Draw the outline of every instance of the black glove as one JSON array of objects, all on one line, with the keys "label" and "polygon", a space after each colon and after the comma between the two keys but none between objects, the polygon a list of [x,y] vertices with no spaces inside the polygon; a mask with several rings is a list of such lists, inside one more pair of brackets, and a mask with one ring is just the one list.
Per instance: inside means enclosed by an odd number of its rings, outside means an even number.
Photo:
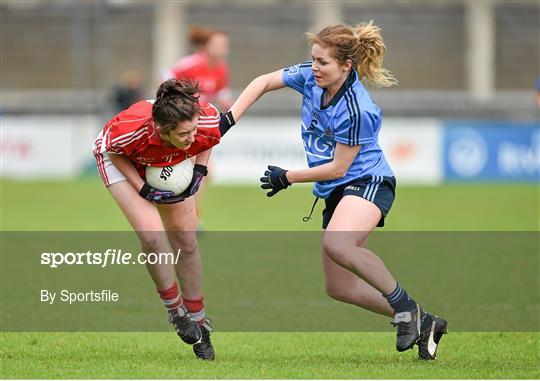
[{"label": "black glove", "polygon": [[285,189],[291,185],[286,176],[287,171],[279,167],[269,165],[267,170],[264,173],[264,177],[261,177],[260,180],[262,182],[261,189],[271,189],[271,191],[267,193],[267,197],[272,197],[281,190]]},{"label": "black glove", "polygon": [[207,166],[200,164],[195,164],[193,170],[193,174],[191,182],[188,188],[184,192],[179,195],[186,198],[194,195],[199,189],[205,176],[208,174]]},{"label": "black glove", "polygon": [[221,135],[222,136],[233,126],[236,124],[231,111],[226,112],[228,113],[220,113],[220,118],[219,127]]},{"label": "black glove", "polygon": [[154,188],[145,182],[139,193],[140,196],[150,201],[160,204],[170,204],[179,202],[184,201],[185,197],[181,195],[175,196],[173,192],[169,191],[164,191]]}]

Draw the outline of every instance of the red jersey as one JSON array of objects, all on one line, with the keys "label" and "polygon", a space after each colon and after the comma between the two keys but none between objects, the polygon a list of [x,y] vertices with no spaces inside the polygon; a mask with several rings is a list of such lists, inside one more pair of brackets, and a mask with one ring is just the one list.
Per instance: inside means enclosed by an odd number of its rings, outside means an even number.
[{"label": "red jersey", "polygon": [[181,59],[175,63],[165,75],[166,79],[172,78],[179,79],[187,79],[199,82],[200,94],[200,100],[203,102],[214,102],[218,96],[224,95],[228,96],[230,92],[229,85],[229,72],[227,64],[223,62],[214,66],[210,66],[208,56],[205,52],[200,51]]},{"label": "red jersey", "polygon": [[220,142],[221,134],[219,128],[219,122],[220,116],[218,110],[212,105],[208,103],[200,103],[199,121],[194,141],[188,149],[184,150],[174,147],[165,146],[155,129],[152,117],[152,110],[153,100],[139,101],[118,114],[107,123],[94,142],[93,149],[95,154],[109,153],[114,154],[123,154],[134,163],[140,175],[144,178],[146,165],[161,167],[176,164],[211,148]]}]

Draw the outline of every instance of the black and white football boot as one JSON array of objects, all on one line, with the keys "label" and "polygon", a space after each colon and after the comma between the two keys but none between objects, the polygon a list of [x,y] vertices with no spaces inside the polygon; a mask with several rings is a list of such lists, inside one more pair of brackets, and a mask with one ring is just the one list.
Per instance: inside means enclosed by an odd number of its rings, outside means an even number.
[{"label": "black and white football boot", "polygon": [[416,344],[420,337],[421,329],[421,320],[424,313],[419,305],[417,304],[415,309],[411,311],[407,311],[396,313],[391,324],[397,327],[397,332],[396,349],[400,352],[410,349]]},{"label": "black and white football boot", "polygon": [[169,312],[169,323],[173,325],[179,337],[186,343],[191,345],[195,344],[201,340],[202,336],[202,332],[197,323],[191,317],[184,305],[182,305],[174,310]]},{"label": "black and white football boot", "polygon": [[204,360],[214,360],[215,356],[214,349],[210,339],[210,334],[213,330],[210,318],[205,318],[202,325],[200,326],[200,330],[202,334],[201,340],[193,346],[193,350],[197,358]]},{"label": "black and white football boot", "polygon": [[442,335],[447,333],[447,321],[444,319],[426,312],[422,320],[420,337],[417,343],[419,348],[418,353],[420,359],[427,360],[432,360],[436,359],[436,353],[439,342],[442,337]]}]

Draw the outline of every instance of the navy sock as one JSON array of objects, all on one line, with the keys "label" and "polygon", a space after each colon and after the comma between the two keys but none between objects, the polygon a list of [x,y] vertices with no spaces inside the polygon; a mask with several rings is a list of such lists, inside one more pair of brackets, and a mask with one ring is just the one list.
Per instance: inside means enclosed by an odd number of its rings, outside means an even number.
[{"label": "navy sock", "polygon": [[410,311],[416,308],[416,303],[398,283],[394,291],[385,297],[389,303],[396,313],[407,311]]}]

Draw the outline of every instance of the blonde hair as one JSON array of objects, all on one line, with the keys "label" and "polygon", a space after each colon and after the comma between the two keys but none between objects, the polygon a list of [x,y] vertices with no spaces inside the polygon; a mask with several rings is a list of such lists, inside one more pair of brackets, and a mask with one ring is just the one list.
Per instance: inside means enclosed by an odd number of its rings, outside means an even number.
[{"label": "blonde hair", "polygon": [[389,87],[398,84],[397,80],[390,71],[382,67],[383,59],[386,49],[381,33],[381,29],[377,26],[371,20],[368,24],[361,23],[353,27],[346,25],[337,25],[325,27],[319,33],[307,33],[308,40],[312,45],[316,43],[332,49],[333,56],[343,65],[349,58],[358,72],[360,80],[365,81],[379,87]]}]

